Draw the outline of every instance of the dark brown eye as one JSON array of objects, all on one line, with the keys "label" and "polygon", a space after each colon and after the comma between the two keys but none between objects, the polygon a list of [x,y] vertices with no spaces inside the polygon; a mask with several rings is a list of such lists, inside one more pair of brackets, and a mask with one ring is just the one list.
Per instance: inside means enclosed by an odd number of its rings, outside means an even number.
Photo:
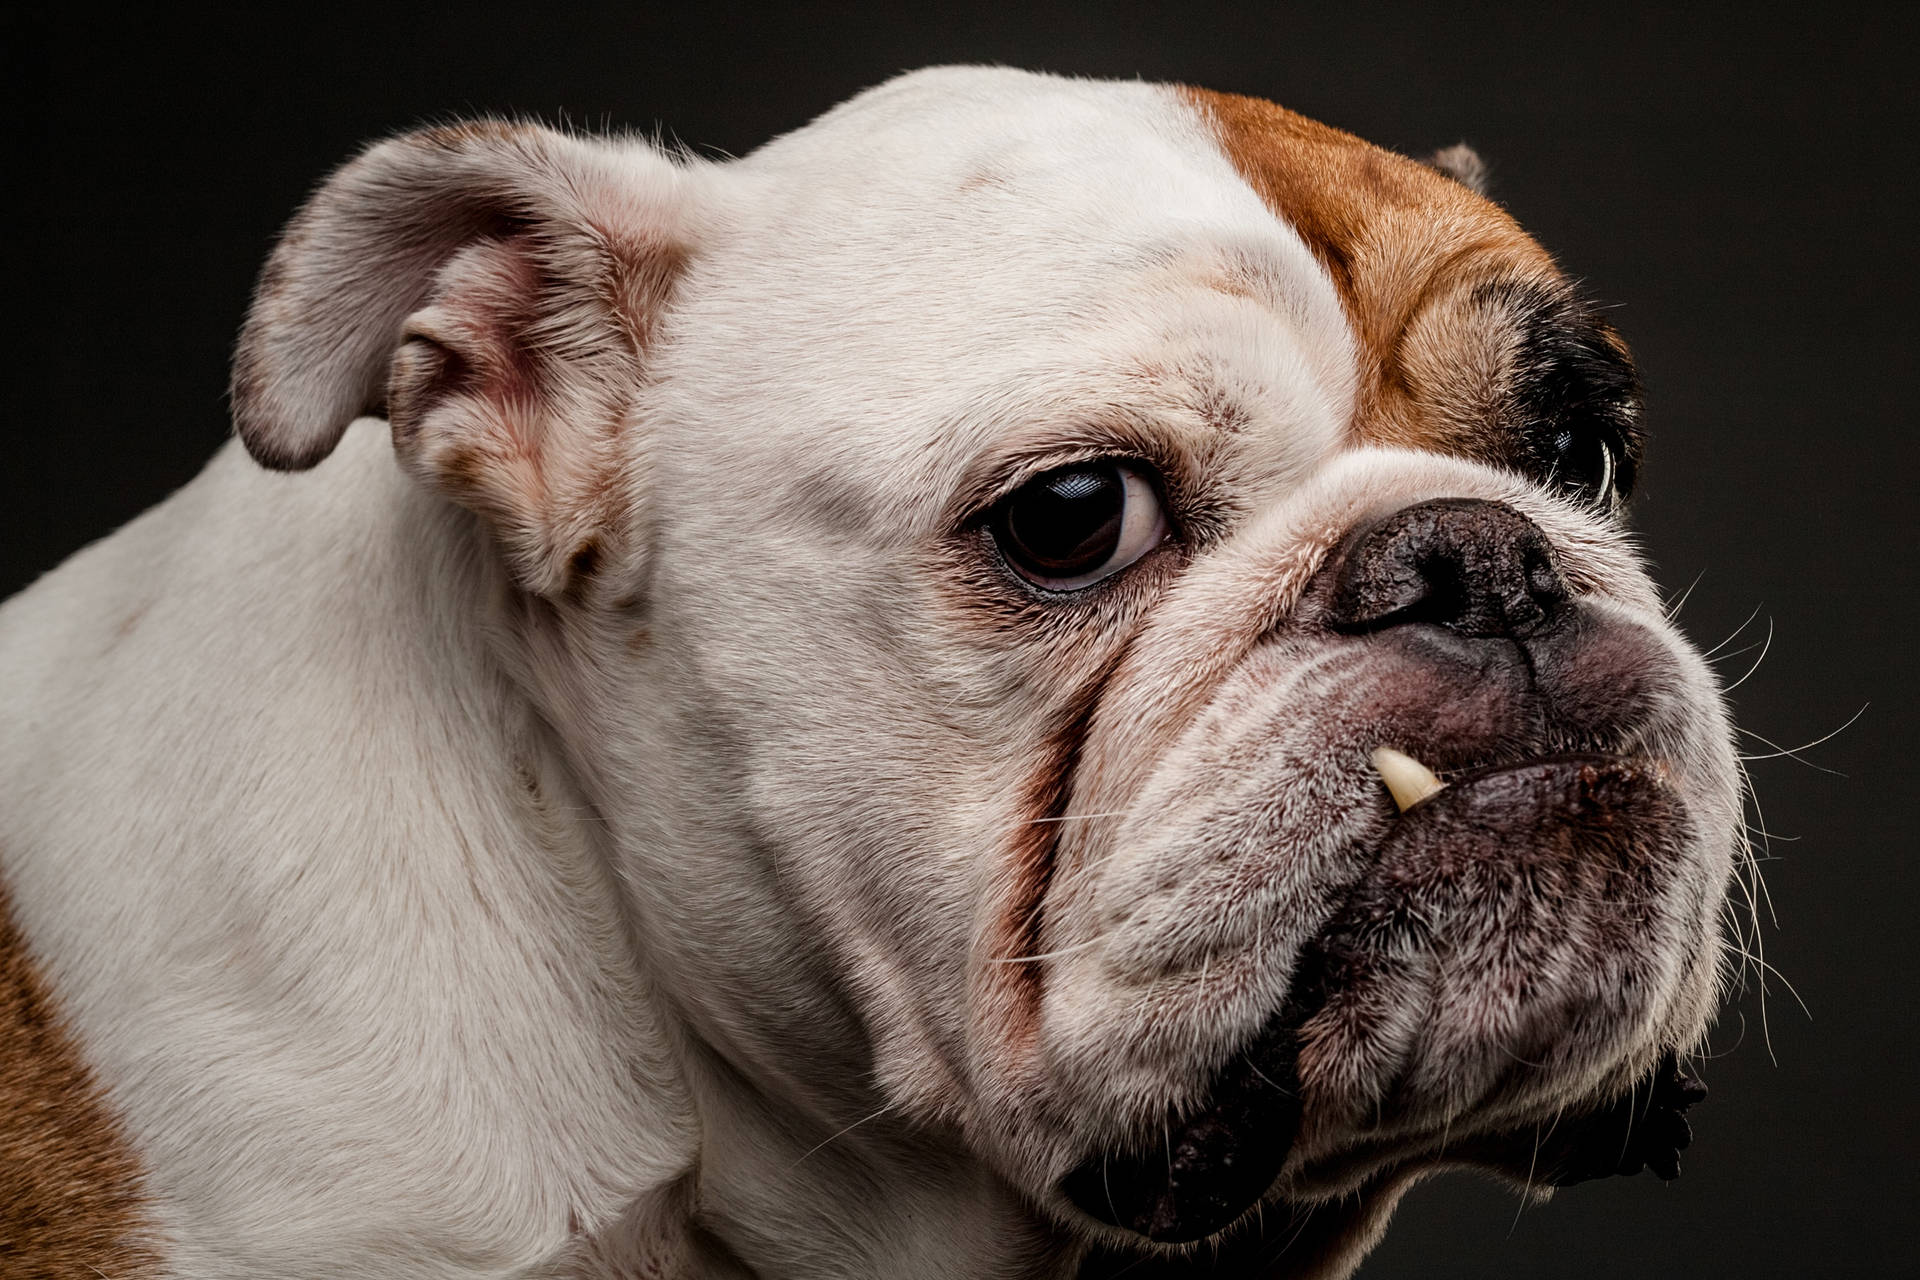
[{"label": "dark brown eye", "polygon": [[1550,475],[1553,484],[1576,500],[1604,509],[1611,508],[1620,498],[1618,479],[1618,458],[1615,447],[1604,435],[1586,432],[1562,431],[1553,437]]},{"label": "dark brown eye", "polygon": [[1168,527],[1154,486],[1132,465],[1103,459],[1042,474],[1013,493],[996,508],[988,525],[1006,561],[1025,579],[1048,590],[1071,591],[1085,588],[1131,565],[1163,539]]}]

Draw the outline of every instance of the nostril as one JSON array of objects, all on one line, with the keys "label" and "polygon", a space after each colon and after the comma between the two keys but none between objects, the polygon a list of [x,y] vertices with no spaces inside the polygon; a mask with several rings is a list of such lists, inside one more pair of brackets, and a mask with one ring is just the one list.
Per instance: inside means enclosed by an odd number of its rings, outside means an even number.
[{"label": "nostril", "polygon": [[1341,630],[1370,630],[1422,622],[1466,635],[1523,638],[1543,628],[1570,597],[1543,532],[1527,518],[1504,504],[1480,500],[1440,499],[1401,509],[1354,536],[1332,567],[1327,622]]}]

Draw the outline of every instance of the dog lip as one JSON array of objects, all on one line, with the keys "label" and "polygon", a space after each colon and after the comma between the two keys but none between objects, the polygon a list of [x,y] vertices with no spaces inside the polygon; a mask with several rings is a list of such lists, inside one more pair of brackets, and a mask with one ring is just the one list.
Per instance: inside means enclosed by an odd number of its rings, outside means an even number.
[{"label": "dog lip", "polygon": [[1538,756],[1527,756],[1521,760],[1508,760],[1502,764],[1485,764],[1456,772],[1447,784],[1468,787],[1483,777],[1493,777],[1498,773],[1512,773],[1516,770],[1527,770],[1548,764],[1592,764],[1606,768],[1645,766],[1652,763],[1637,756],[1622,756],[1601,750],[1554,750]]},{"label": "dog lip", "polygon": [[1247,1276],[1274,1274],[1294,1258],[1311,1263],[1327,1240],[1341,1238],[1367,1213],[1368,1201],[1426,1167],[1469,1164],[1482,1166],[1527,1187],[1565,1187],[1593,1179],[1635,1175],[1645,1169],[1669,1183],[1680,1175],[1680,1158],[1694,1137],[1685,1114],[1708,1095],[1705,1086],[1679,1069],[1676,1055],[1670,1051],[1626,1092],[1578,1113],[1558,1116],[1552,1124],[1486,1135],[1478,1139],[1443,1141],[1438,1148],[1413,1157],[1390,1153],[1331,1197],[1292,1195],[1268,1201],[1259,1215],[1246,1214],[1202,1253],[1147,1252],[1148,1246],[1098,1248],[1077,1273],[1077,1280],[1116,1280],[1121,1276],[1155,1280],[1191,1280],[1228,1275]]},{"label": "dog lip", "polygon": [[1551,1126],[1537,1126],[1482,1138],[1473,1154],[1482,1164],[1540,1184],[1562,1187],[1609,1176],[1632,1176],[1645,1169],[1668,1183],[1680,1177],[1681,1153],[1689,1147],[1694,1136],[1684,1113],[1707,1098],[1707,1086],[1678,1067],[1677,1055],[1669,1050],[1649,1073],[1628,1090],[1578,1114],[1558,1117]]},{"label": "dog lip", "polygon": [[1144,1149],[1095,1152],[1069,1173],[1059,1186],[1063,1195],[1088,1216],[1156,1243],[1176,1244],[1203,1240],[1229,1227],[1263,1199],[1279,1177],[1291,1151],[1301,1116],[1301,1096],[1295,1069],[1298,1029],[1311,1011],[1291,1002],[1272,1017],[1253,1041],[1235,1053],[1213,1079],[1204,1106],[1184,1116],[1170,1116],[1156,1143]]},{"label": "dog lip", "polygon": [[[1400,830],[1446,808],[1442,801],[1471,803],[1471,796],[1480,785],[1526,773],[1551,770],[1564,766],[1577,766],[1581,777],[1590,785],[1601,776],[1632,777],[1666,785],[1670,777],[1670,769],[1662,760],[1649,756],[1589,749],[1567,749],[1465,763],[1437,765],[1433,775],[1439,786],[1403,808],[1396,797],[1394,819],[1383,842],[1394,840]],[[1369,759],[1369,768],[1377,774],[1379,768]]]},{"label": "dog lip", "polygon": [[[1296,1153],[1308,1162],[1296,1172],[1296,1188],[1317,1181],[1311,1170],[1321,1159],[1294,1147],[1303,1117],[1303,1089],[1298,1071],[1301,1029],[1333,999],[1339,985],[1325,950],[1337,937],[1344,907],[1303,954],[1289,983],[1290,996],[1249,1044],[1231,1054],[1215,1076],[1198,1108],[1168,1116],[1163,1133],[1149,1136],[1143,1149],[1111,1149],[1088,1156],[1058,1186],[1065,1198],[1089,1216],[1155,1244],[1189,1243],[1221,1234],[1266,1200]],[[1376,866],[1385,866],[1393,848],[1425,847],[1458,825],[1463,814],[1499,812],[1505,794],[1529,795],[1537,784],[1525,776],[1560,777],[1571,790],[1543,811],[1529,804],[1511,811],[1519,828],[1539,824],[1553,811],[1601,815],[1614,809],[1613,791],[1622,784],[1635,793],[1647,782],[1662,790],[1667,771],[1658,759],[1592,751],[1561,751],[1448,771],[1444,786],[1397,815],[1376,852]],[[1419,1128],[1402,1134],[1365,1162],[1377,1172],[1399,1163],[1418,1149],[1422,1138]],[[1649,1156],[1645,1163],[1662,1170],[1669,1161]],[[1501,1166],[1491,1147],[1482,1163]],[[1359,893],[1372,871],[1354,886]]]},{"label": "dog lip", "polygon": [[1656,774],[1665,773],[1660,764],[1648,758],[1596,751],[1571,750],[1533,755],[1499,763],[1482,764],[1456,771],[1442,771],[1442,778],[1448,787],[1467,787],[1477,782],[1497,776],[1538,767],[1563,764],[1586,765],[1609,769],[1642,769]]},{"label": "dog lip", "polygon": [[[1657,758],[1575,750],[1474,767],[1455,775],[1444,791],[1394,819],[1295,968],[1287,997],[1315,1008],[1300,1069],[1317,1131],[1329,1136],[1355,1125],[1379,1135],[1416,1133],[1444,1110],[1447,1125],[1517,1098],[1498,1074],[1470,1068],[1485,1096],[1466,1106],[1435,1074],[1449,1059],[1436,1058],[1419,1074],[1382,1039],[1375,1001],[1389,999],[1405,948],[1413,947],[1452,969],[1454,989],[1499,988],[1501,974],[1516,965],[1545,965],[1568,930],[1580,926],[1586,945],[1631,949],[1651,926],[1672,846],[1689,829],[1686,811],[1663,762]],[[1561,1029],[1584,1017],[1633,1017],[1575,983],[1552,984],[1543,976],[1529,1006],[1510,1010],[1513,1021],[1476,1051],[1456,1037],[1434,1039],[1449,1050],[1537,1061]],[[1548,1038],[1518,1046],[1498,1038],[1509,1034]],[[1494,933],[1504,940],[1489,952]]]}]

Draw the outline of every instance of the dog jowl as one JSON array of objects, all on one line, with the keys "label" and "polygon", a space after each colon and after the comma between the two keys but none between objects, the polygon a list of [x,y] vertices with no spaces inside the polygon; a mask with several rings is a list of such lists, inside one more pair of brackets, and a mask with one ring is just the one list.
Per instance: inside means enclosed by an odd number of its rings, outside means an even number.
[{"label": "dog jowl", "polygon": [[[1644,1168],[1673,1177],[1699,1087],[1683,1070],[1714,1012],[1740,805],[1729,726],[1710,670],[1671,626],[1621,521],[1642,455],[1636,383],[1626,346],[1478,183],[1470,154],[1408,160],[1252,98],[977,69],[907,75],[736,161],[490,121],[387,140],[337,171],[292,223],[266,267],[234,361],[235,447],[168,505],[43,581],[0,614],[10,685],[0,848],[17,925],[138,1177],[148,1251],[179,1273],[871,1276],[1346,1275],[1413,1179],[1448,1165],[1489,1167],[1537,1190]],[[138,757],[112,708],[141,707]],[[55,771],[83,751],[121,767]]]}]

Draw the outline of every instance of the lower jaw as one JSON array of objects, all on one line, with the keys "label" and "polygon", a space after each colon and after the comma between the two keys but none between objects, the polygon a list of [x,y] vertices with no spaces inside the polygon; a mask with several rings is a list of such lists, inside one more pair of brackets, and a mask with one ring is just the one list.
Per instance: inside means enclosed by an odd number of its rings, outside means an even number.
[{"label": "lower jaw", "polygon": [[[1314,1222],[1369,1212],[1364,1203],[1390,1182],[1397,1185],[1442,1161],[1421,1153],[1423,1142],[1388,1143],[1350,1163],[1325,1202],[1316,1188],[1312,1204],[1269,1199],[1293,1152],[1301,1117],[1297,1038],[1299,1029],[1325,1000],[1326,966],[1311,959],[1315,946],[1289,984],[1296,1000],[1273,1016],[1257,1038],[1224,1066],[1200,1112],[1169,1117],[1159,1141],[1148,1140],[1146,1148],[1095,1154],[1060,1184],[1062,1195],[1088,1216],[1137,1238],[1145,1248],[1209,1242],[1212,1251],[1263,1236],[1245,1220],[1276,1219],[1304,1238],[1323,1235]],[[1597,815],[1653,834],[1675,818],[1664,786],[1633,761],[1571,755],[1530,761],[1456,779],[1450,793],[1401,827],[1391,841],[1430,841],[1447,832],[1433,825],[1452,809],[1471,817],[1512,793],[1540,801],[1524,787],[1552,784],[1548,805],[1504,814],[1517,839]],[[1467,1159],[1496,1168],[1507,1164],[1501,1136],[1488,1136]],[[1651,1098],[1666,1076],[1679,1080],[1669,1057],[1640,1096]],[[1596,1116],[1611,1115],[1617,1104],[1597,1106]],[[1522,1145],[1537,1155],[1537,1135]],[[1583,1166],[1577,1151],[1568,1169]],[[1307,1170],[1306,1184],[1322,1183]],[[1394,843],[1401,853],[1419,847]]]},{"label": "lower jaw", "polygon": [[[1162,1156],[1157,1183],[1146,1161],[1131,1158],[1122,1170],[1139,1181],[1119,1184],[1133,1199],[1109,1201],[1154,1212],[1141,1228],[1098,1213],[1090,1214],[1140,1237],[1135,1246],[1096,1246],[1077,1274],[1077,1280],[1174,1280],[1271,1275],[1278,1266],[1314,1273],[1343,1257],[1356,1257],[1376,1236],[1402,1193],[1418,1179],[1449,1167],[1475,1166],[1536,1188],[1561,1187],[1603,1177],[1632,1176],[1646,1168],[1668,1182],[1679,1176],[1679,1155],[1692,1141],[1684,1113],[1705,1096],[1705,1087],[1680,1070],[1671,1052],[1624,1094],[1576,1114],[1560,1115],[1550,1127],[1459,1134],[1439,1144],[1423,1140],[1340,1164],[1339,1174],[1312,1162],[1287,1183],[1292,1188],[1313,1187],[1310,1200],[1268,1196],[1290,1152],[1283,1146],[1243,1168],[1264,1170],[1208,1181],[1189,1177],[1184,1186]],[[1230,1188],[1250,1185],[1260,1177],[1267,1179],[1245,1202],[1230,1199]],[[1181,1135],[1191,1145],[1206,1135],[1205,1126]],[[1215,1220],[1220,1225],[1200,1234],[1188,1234]]]},{"label": "lower jaw", "polygon": [[1303,1204],[1284,1200],[1266,1201],[1221,1237],[1185,1251],[1098,1246],[1089,1253],[1076,1273],[1076,1280],[1223,1280],[1229,1276],[1241,1280],[1284,1273],[1319,1273],[1337,1261],[1356,1257],[1370,1244],[1413,1177],[1398,1170],[1383,1170],[1353,1193],[1330,1201]]},{"label": "lower jaw", "polygon": [[1161,1141],[1143,1150],[1096,1154],[1072,1171],[1061,1184],[1062,1193],[1085,1214],[1154,1243],[1177,1244],[1200,1241],[1225,1230],[1260,1202],[1278,1179],[1293,1146],[1301,1115],[1296,1036],[1306,1011],[1289,1008],[1272,1019],[1264,1031],[1220,1072],[1209,1105],[1193,1116],[1169,1119]]}]

